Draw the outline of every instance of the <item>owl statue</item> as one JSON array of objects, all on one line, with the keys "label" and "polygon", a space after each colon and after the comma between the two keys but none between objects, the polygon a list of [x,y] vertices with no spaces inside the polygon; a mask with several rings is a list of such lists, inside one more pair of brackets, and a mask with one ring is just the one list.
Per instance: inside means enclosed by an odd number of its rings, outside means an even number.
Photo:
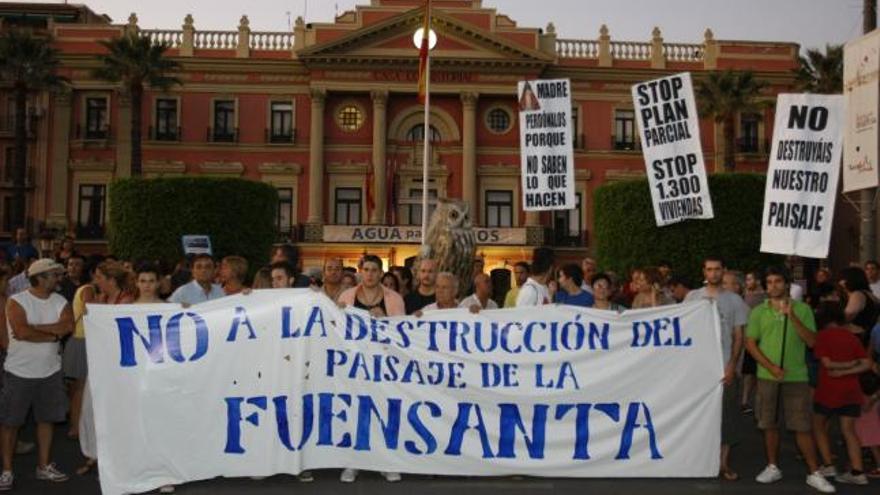
[{"label": "owl statue", "polygon": [[420,259],[435,259],[437,273],[445,271],[453,273],[459,279],[459,298],[466,296],[466,292],[471,285],[472,268],[476,250],[476,239],[470,217],[469,204],[459,199],[440,198],[436,209],[431,217],[427,228],[426,243],[421,246]]}]

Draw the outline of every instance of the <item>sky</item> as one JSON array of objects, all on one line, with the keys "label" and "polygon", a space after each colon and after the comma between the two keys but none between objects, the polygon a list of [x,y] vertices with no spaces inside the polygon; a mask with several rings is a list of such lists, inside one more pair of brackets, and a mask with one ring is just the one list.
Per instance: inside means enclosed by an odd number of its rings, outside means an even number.
[{"label": "sky", "polygon": [[[861,0],[507,0],[483,0],[483,5],[511,17],[521,26],[544,27],[549,22],[554,22],[559,38],[595,39],[602,24],[608,25],[612,39],[632,41],[647,41],[654,26],[660,27],[667,42],[699,43],[707,26],[713,30],[716,39],[781,41],[796,42],[804,48],[821,48],[827,43],[842,43],[861,34]],[[235,30],[242,14],[247,14],[253,31],[284,31],[297,16],[304,16],[307,22],[331,22],[335,13],[352,9],[355,4],[368,5],[371,0],[250,0],[243,2],[219,0],[85,0],[86,4],[95,11],[111,16],[116,23],[124,23],[131,12],[137,12],[141,28],[179,29],[186,14],[191,12],[197,29]]]}]

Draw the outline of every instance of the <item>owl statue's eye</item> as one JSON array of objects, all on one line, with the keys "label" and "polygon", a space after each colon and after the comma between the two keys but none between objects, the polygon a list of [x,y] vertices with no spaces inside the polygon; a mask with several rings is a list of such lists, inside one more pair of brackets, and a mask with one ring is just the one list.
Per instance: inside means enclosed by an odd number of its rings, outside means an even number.
[{"label": "owl statue's eye", "polygon": [[452,211],[450,216],[454,219],[458,217],[458,212],[454,211]]}]

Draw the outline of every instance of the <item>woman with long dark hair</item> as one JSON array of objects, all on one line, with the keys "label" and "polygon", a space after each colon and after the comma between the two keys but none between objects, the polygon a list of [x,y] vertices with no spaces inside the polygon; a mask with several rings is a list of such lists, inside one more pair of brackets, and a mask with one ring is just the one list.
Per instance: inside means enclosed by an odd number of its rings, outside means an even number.
[{"label": "woman with long dark hair", "polygon": [[870,290],[868,279],[864,271],[858,267],[848,267],[841,270],[838,283],[846,295],[846,303],[844,311],[847,323],[849,323],[851,329],[859,338],[863,345],[867,345],[871,330],[877,321],[880,304]]}]

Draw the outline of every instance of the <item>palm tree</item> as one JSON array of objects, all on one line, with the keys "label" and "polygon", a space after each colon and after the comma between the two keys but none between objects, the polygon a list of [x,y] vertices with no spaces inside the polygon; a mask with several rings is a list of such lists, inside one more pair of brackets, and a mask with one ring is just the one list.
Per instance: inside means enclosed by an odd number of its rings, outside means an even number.
[{"label": "palm tree", "polygon": [[0,36],[0,79],[12,86],[14,98],[14,136],[13,197],[10,214],[13,227],[26,227],[26,203],[25,196],[27,165],[27,99],[29,94],[38,91],[50,89],[61,89],[69,80],[58,75],[57,70],[60,64],[59,51],[52,47],[50,37],[35,37],[29,32],[12,29]]},{"label": "palm tree", "polygon": [[735,72],[731,70],[721,72],[716,71],[709,73],[708,78],[700,82],[696,91],[700,106],[700,114],[704,117],[713,117],[715,122],[722,125],[724,150],[723,163],[724,170],[729,172],[735,169],[735,146],[736,118],[739,113],[748,113],[759,112],[765,105],[758,99],[765,83],[756,79],[751,71]]},{"label": "palm tree", "polygon": [[161,91],[167,91],[171,86],[181,84],[179,79],[167,74],[180,68],[178,63],[166,57],[165,53],[169,46],[161,43],[156,43],[149,36],[141,36],[135,32],[129,32],[119,38],[99,42],[109,53],[100,57],[104,65],[93,72],[95,76],[106,81],[122,83],[130,98],[132,108],[131,115],[131,172],[134,177],[142,174],[142,133],[141,122],[143,94],[146,85]]},{"label": "palm tree", "polygon": [[816,49],[811,49],[806,52],[806,56],[800,56],[800,66],[796,71],[796,79],[801,90],[812,93],[823,94],[837,94],[842,92],[843,86],[844,45],[835,45],[827,44],[824,53]]}]

